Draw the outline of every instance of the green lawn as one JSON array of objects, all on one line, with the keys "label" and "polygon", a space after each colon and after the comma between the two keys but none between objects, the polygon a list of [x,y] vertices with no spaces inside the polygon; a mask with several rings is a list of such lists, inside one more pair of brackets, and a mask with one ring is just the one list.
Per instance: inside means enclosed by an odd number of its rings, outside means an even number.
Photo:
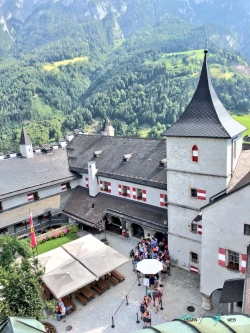
[{"label": "green lawn", "polygon": [[235,115],[232,115],[233,118],[248,128],[243,134],[243,136],[248,135],[250,135],[250,115],[248,114],[246,115],[239,116]]},{"label": "green lawn", "polygon": [[70,242],[80,237],[75,233],[69,233],[62,237],[58,238],[47,241],[44,243],[38,245],[38,254],[41,254],[56,248],[61,246],[62,245]]}]

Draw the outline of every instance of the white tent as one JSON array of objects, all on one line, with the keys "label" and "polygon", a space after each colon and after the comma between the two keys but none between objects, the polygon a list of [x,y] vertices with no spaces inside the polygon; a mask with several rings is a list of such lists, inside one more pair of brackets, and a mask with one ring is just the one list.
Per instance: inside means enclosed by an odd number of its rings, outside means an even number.
[{"label": "white tent", "polygon": [[41,266],[45,268],[45,274],[46,274],[59,268],[75,261],[62,247],[59,247],[52,250],[39,255],[37,257]]},{"label": "white tent", "polygon": [[96,276],[94,275],[87,269],[78,262],[74,261],[70,263],[59,268],[44,275],[42,278],[43,281],[57,299],[69,294],[86,285],[96,280]]}]

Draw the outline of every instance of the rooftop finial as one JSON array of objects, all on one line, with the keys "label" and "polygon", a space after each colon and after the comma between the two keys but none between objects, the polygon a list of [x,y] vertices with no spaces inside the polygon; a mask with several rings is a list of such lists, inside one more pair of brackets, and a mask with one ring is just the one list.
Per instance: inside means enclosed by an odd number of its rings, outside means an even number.
[{"label": "rooftop finial", "polygon": [[205,51],[204,49],[205,56],[208,52],[208,47],[207,49],[208,44],[208,40],[206,38],[205,47]]}]

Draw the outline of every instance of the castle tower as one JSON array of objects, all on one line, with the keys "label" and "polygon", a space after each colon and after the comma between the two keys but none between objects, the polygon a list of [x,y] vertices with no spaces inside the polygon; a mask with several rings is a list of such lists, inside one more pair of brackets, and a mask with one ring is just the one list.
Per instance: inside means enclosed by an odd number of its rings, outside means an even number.
[{"label": "castle tower", "polygon": [[109,119],[110,118],[106,118],[104,123],[103,126],[101,133],[102,135],[107,136],[114,136],[114,129]]},{"label": "castle tower", "polygon": [[28,158],[33,157],[33,152],[32,143],[24,127],[22,129],[21,136],[19,144],[20,148],[20,153],[21,151],[22,156]]},{"label": "castle tower", "polygon": [[207,50],[205,50],[204,61],[198,85],[193,97],[186,109],[176,123],[165,131],[167,151],[167,177],[168,199],[168,239],[171,258],[176,265],[196,273],[200,272],[199,260],[201,251],[202,231],[202,217],[198,215],[200,207],[206,205],[211,197],[220,192],[226,190],[235,168],[242,148],[242,133],[246,128],[233,119],[221,103],[212,85],[207,63]]}]

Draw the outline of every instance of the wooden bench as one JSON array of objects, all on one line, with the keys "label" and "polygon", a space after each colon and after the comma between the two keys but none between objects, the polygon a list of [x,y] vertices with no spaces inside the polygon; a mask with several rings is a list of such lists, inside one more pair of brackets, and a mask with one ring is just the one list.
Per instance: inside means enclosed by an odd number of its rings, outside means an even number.
[{"label": "wooden bench", "polygon": [[99,279],[96,283],[101,289],[105,290],[110,289],[110,284],[109,284],[101,278],[99,278]]},{"label": "wooden bench", "polygon": [[79,291],[79,292],[89,300],[93,298],[95,298],[95,293],[91,291],[91,290],[84,286],[85,287],[80,288]]},{"label": "wooden bench", "polygon": [[85,305],[89,302],[79,293],[77,291],[75,294],[77,299],[78,298],[83,304],[84,305]]},{"label": "wooden bench", "polygon": [[72,306],[72,309],[75,310],[77,309],[77,307],[75,303],[67,296],[66,295],[63,299],[63,304],[64,302],[65,307],[70,306]]},{"label": "wooden bench", "polygon": [[113,270],[111,273],[111,276],[115,277],[119,282],[121,282],[125,280],[125,276],[118,271],[117,270]]},{"label": "wooden bench", "polygon": [[94,288],[96,292],[100,295],[104,292],[104,291],[99,288],[95,283],[91,283],[90,285],[93,290]]},{"label": "wooden bench", "polygon": [[105,277],[107,279],[115,285],[119,284],[118,283],[118,281],[112,277],[112,276],[107,274]]},{"label": "wooden bench", "polygon": [[51,300],[53,296],[51,292],[48,287],[44,284],[41,285],[41,286],[44,292],[41,292],[42,298],[45,300]]}]

